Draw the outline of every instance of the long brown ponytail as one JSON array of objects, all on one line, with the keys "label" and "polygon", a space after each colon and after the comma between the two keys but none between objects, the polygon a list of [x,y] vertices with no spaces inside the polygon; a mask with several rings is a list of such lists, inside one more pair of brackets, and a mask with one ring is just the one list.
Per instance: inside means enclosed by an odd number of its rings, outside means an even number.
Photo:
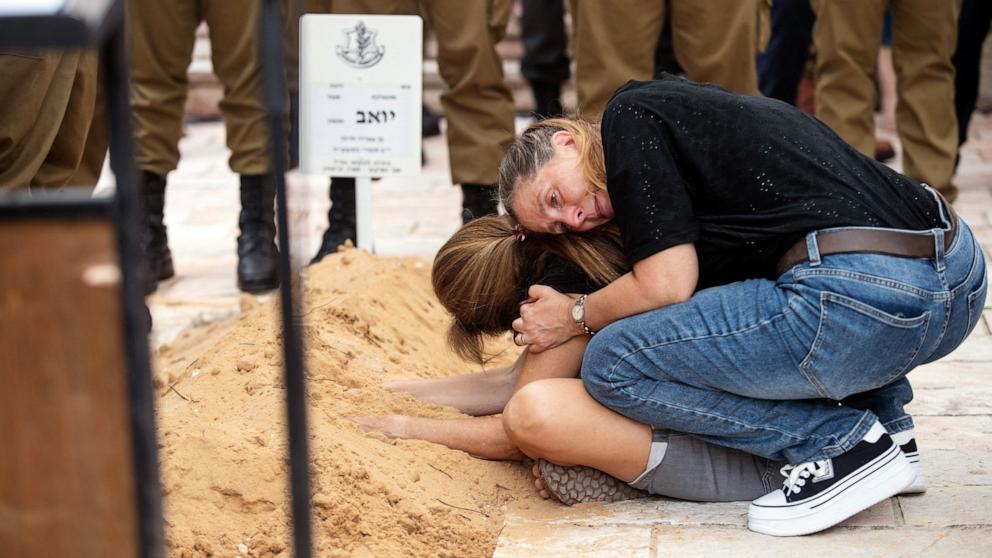
[{"label": "long brown ponytail", "polygon": [[485,339],[509,331],[513,320],[519,316],[519,304],[528,285],[524,284],[529,278],[542,276],[549,255],[556,255],[575,264],[594,282],[603,287],[627,270],[618,233],[612,226],[582,234],[554,235],[536,235],[530,232],[522,243],[514,233],[513,221],[507,216],[487,216],[472,221],[455,233],[442,247],[435,258],[432,273],[433,291],[454,320],[447,335],[449,344],[455,352],[467,360],[483,363],[491,357],[485,353]]}]

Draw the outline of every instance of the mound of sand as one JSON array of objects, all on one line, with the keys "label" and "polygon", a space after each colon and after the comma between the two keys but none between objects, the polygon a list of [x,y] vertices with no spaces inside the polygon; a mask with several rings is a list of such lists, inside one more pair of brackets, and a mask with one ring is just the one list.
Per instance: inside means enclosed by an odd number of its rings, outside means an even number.
[{"label": "mound of sand", "polygon": [[[448,317],[431,292],[428,265],[413,258],[382,259],[354,249],[334,255],[308,270],[305,277],[304,342],[306,347],[312,470],[315,555],[326,556],[489,556],[493,551],[507,501],[535,498],[525,466],[485,461],[427,442],[390,440],[381,435],[363,433],[346,417],[398,413],[440,417],[461,415],[452,409],[426,404],[381,388],[382,382],[402,378],[428,378],[465,372],[473,368],[448,351],[444,339]],[[244,308],[239,317],[185,334],[157,354],[158,417],[167,533],[171,556],[290,555],[287,443],[277,300],[273,297],[268,303]]]}]

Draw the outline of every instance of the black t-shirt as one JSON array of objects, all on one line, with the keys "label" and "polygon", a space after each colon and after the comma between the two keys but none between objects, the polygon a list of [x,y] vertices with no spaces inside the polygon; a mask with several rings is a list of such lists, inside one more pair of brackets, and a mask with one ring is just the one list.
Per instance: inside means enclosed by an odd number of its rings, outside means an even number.
[{"label": "black t-shirt", "polygon": [[527,291],[530,285],[538,284],[551,287],[560,293],[583,294],[591,293],[605,286],[596,282],[582,270],[579,266],[567,259],[554,254],[549,253],[539,260],[534,262],[524,282],[520,298],[524,300],[528,298]]},{"label": "black t-shirt", "polygon": [[778,100],[734,94],[714,85],[698,84],[666,74],[658,81],[629,82],[615,92],[603,116],[602,127],[608,190],[630,265],[677,244],[695,243],[700,269],[698,289],[750,278],[773,278],[778,258],[809,231],[841,226],[866,226],[920,230],[940,226],[939,210],[933,197],[917,182],[857,152],[820,121]]}]

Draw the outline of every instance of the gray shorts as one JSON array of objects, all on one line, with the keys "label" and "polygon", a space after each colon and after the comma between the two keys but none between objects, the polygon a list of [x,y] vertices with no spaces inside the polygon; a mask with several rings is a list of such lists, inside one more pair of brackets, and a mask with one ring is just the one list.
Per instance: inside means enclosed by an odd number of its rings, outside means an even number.
[{"label": "gray shorts", "polygon": [[710,444],[686,434],[659,429],[655,429],[648,465],[644,473],[629,484],[634,487],[658,495],[694,501],[711,502],[754,500],[776,489],[782,480],[779,470],[784,464],[772,461],[737,450]]}]

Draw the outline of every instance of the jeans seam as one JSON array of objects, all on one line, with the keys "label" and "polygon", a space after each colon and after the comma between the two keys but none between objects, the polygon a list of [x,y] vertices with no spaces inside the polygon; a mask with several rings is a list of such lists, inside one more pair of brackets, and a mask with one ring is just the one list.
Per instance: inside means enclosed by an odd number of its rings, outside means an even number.
[{"label": "jeans seam", "polygon": [[[878,421],[877,417],[869,411],[864,411],[861,418],[852,430],[846,435],[835,443],[823,447],[819,450],[819,454],[815,454],[806,461],[813,461],[823,459],[831,459],[849,451],[863,438],[874,422]],[[870,418],[871,422],[865,423]]]},{"label": "jeans seam", "polygon": [[976,255],[972,259],[971,267],[967,276],[957,286],[950,290],[950,299],[957,295],[958,291],[967,288],[980,268],[981,258],[985,257],[978,252],[981,248],[976,247]]},{"label": "jeans seam", "polygon": [[644,351],[657,349],[669,345],[677,343],[725,337],[747,332],[768,324],[780,318],[784,317],[787,313],[791,313],[791,300],[787,308],[769,318],[736,330],[714,334],[683,338],[660,342],[656,344],[639,347],[619,357],[618,361],[612,368],[620,366],[627,358]]},{"label": "jeans seam", "polygon": [[644,398],[633,392],[621,387],[612,387],[618,385],[614,379],[612,369],[607,380],[612,384],[611,388],[635,400],[651,406],[662,407],[708,418],[715,419],[756,431],[771,431],[793,440],[802,441],[806,439],[794,435],[790,433],[766,426],[757,426],[718,414],[713,414],[677,405],[654,400],[655,399]]},{"label": "jeans seam", "polygon": [[890,279],[841,269],[806,269],[798,270],[795,275],[797,281],[807,278],[826,277],[840,278],[908,293],[929,300],[940,300],[949,296],[945,291],[937,292],[929,291]]}]

